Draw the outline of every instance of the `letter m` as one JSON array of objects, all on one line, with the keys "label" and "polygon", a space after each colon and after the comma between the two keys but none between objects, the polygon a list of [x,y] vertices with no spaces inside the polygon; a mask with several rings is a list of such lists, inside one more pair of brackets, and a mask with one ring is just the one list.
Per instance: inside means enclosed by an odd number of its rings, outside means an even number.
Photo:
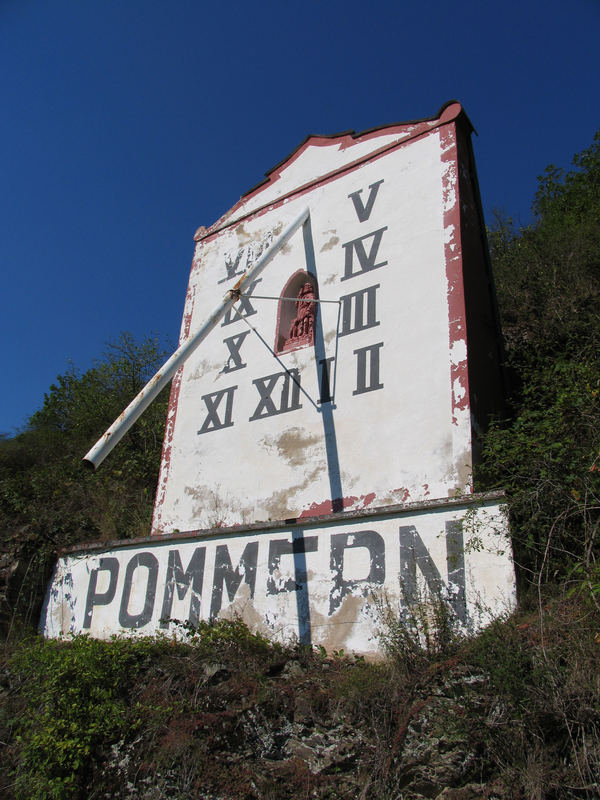
[{"label": "letter m", "polygon": [[167,573],[161,615],[160,628],[168,628],[176,589],[179,601],[184,600],[191,587],[190,607],[187,621],[192,625],[197,625],[199,620],[205,561],[206,547],[197,547],[190,560],[187,568],[184,572],[178,549],[169,551]]},{"label": "letter m", "polygon": [[215,555],[215,563],[210,615],[211,619],[215,619],[222,607],[223,589],[225,585],[230,604],[233,600],[243,579],[250,589],[250,597],[253,598],[255,589],[257,568],[258,542],[249,542],[242,553],[239,563],[234,571],[227,545],[217,545]]}]

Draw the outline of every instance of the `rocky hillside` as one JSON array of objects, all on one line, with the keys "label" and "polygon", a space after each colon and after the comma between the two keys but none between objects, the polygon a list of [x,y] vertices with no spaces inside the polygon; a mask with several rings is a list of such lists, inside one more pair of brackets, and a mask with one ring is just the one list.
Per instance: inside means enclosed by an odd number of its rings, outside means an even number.
[{"label": "rocky hillside", "polygon": [[202,626],[183,643],[170,639],[100,642],[79,636],[69,643],[30,641],[13,650],[2,666],[2,715],[0,719],[0,788],[3,798],[86,798],[236,800],[284,800],[294,798],[362,798],[366,800],[475,800],[481,798],[592,798],[600,796],[600,612],[585,600],[559,598],[544,607],[495,624],[473,641],[420,639],[398,627],[388,630],[385,659],[376,665],[341,653],[331,657],[309,648],[276,646],[253,634],[237,621]]}]

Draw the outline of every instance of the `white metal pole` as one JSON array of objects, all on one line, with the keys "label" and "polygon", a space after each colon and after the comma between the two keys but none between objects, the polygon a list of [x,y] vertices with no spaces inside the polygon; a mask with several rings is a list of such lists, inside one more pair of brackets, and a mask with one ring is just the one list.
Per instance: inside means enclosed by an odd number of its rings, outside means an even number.
[{"label": "white metal pole", "polygon": [[300,226],[308,219],[310,212],[309,208],[305,208],[284,230],[257,261],[226,294],[219,305],[196,333],[189,339],[182,343],[84,457],[83,462],[95,470],[160,392],[169,382],[177,370],[195,350],[239,298],[245,285],[252,282],[263,270]]}]

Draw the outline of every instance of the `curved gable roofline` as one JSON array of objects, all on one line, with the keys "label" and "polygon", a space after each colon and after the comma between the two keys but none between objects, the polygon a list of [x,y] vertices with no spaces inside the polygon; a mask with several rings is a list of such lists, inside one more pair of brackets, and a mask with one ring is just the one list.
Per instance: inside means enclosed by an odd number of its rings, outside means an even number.
[{"label": "curved gable roofline", "polygon": [[[286,164],[298,157],[299,154],[309,146],[320,146],[329,144],[334,140],[338,139],[342,145],[349,145],[353,141],[363,138],[367,138],[385,131],[392,132],[411,127],[444,121],[449,121],[453,118],[457,118],[462,114],[466,119],[471,130],[475,130],[458,100],[452,99],[443,104],[436,115],[424,118],[380,125],[357,132],[353,129],[331,134],[309,134],[285,157],[271,168],[265,172],[265,177],[251,188],[242,194],[241,199],[245,199],[261,188],[277,179]],[[449,115],[447,119],[442,120],[445,111],[454,105],[458,107],[453,114]]]},{"label": "curved gable roofline", "polygon": [[261,212],[263,205],[259,199],[260,193],[272,187],[275,187],[283,172],[289,167],[311,147],[327,147],[338,143],[340,151],[381,136],[397,137],[395,141],[389,142],[380,147],[375,146],[356,160],[341,165],[330,172],[317,175],[307,184],[295,186],[286,194],[271,198],[263,204],[267,208],[274,202],[282,202],[287,196],[291,196],[305,190],[308,186],[325,180],[340,172],[354,167],[362,161],[367,160],[430,132],[441,125],[455,121],[464,123],[470,134],[474,129],[460,103],[455,100],[450,100],[442,105],[437,115],[422,119],[378,126],[359,132],[351,130],[340,133],[325,135],[308,135],[291,153],[265,173],[265,178],[242,195],[239,201],[207,229],[199,228],[194,238],[196,242],[213,237],[231,225],[237,224],[247,217]]}]

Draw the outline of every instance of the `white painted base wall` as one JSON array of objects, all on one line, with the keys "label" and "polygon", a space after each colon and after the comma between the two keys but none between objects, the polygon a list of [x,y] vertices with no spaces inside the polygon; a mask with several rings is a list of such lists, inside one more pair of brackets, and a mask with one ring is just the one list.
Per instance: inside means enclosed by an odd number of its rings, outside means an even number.
[{"label": "white painted base wall", "polygon": [[224,531],[216,530],[129,543],[119,542],[106,549],[94,548],[71,553],[60,559],[51,582],[41,622],[42,632],[50,638],[85,632],[104,639],[114,634],[149,635],[159,632],[182,637],[184,630],[173,622],[239,615],[253,628],[281,641],[299,640],[307,644],[373,656],[380,652],[378,637],[382,602],[401,613],[408,604],[439,590],[465,631],[474,631],[515,607],[515,583],[505,510],[497,495],[476,495],[319,519],[313,518],[301,525],[280,523]]}]

